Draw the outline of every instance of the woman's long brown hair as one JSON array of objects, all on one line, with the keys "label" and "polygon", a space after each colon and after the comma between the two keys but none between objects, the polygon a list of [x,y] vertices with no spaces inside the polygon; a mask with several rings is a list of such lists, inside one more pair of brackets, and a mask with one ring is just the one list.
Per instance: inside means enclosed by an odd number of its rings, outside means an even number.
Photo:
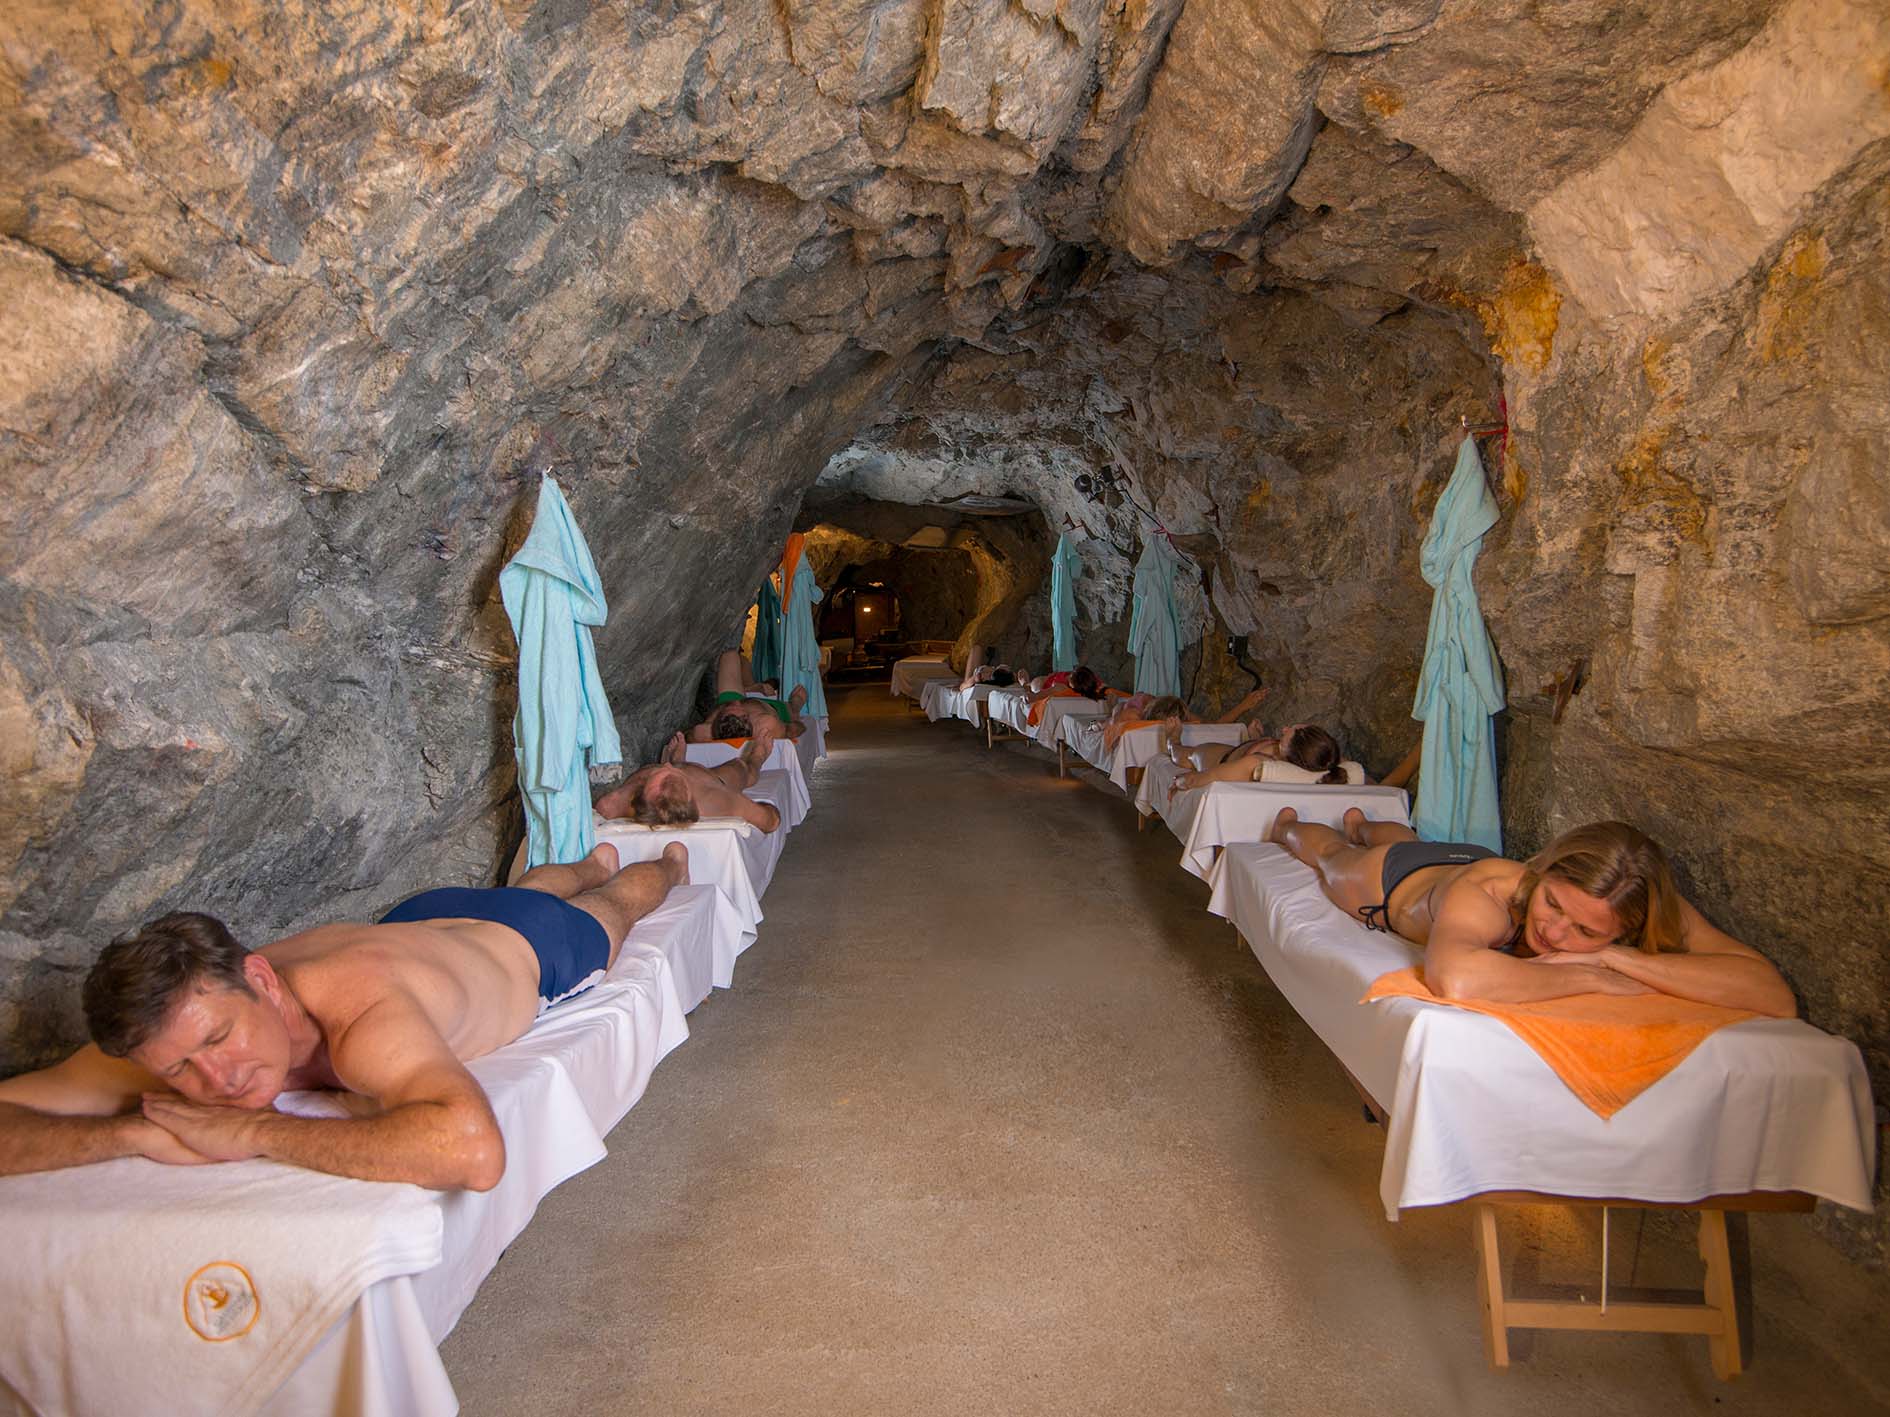
[{"label": "woman's long brown hair", "polygon": [[1636,828],[1620,821],[1590,823],[1563,833],[1528,861],[1509,904],[1513,920],[1522,921],[1533,893],[1546,876],[1607,902],[1621,924],[1620,943],[1633,945],[1647,954],[1684,951],[1678,893],[1663,849]]}]

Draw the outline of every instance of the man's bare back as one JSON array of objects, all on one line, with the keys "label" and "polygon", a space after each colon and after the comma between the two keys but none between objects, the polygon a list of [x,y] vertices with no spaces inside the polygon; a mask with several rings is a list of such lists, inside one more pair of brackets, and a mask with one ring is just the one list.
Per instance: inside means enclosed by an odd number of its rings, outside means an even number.
[{"label": "man's bare back", "polygon": [[777,728],[773,733],[756,733],[735,758],[712,767],[686,761],[687,742],[680,733],[671,736],[660,762],[638,768],[594,804],[597,813],[607,819],[628,819],[651,825],[684,825],[704,817],[740,819],[769,832],[780,826],[780,815],[774,807],[748,797],[744,789],[754,785],[780,734]]},{"label": "man's bare back", "polygon": [[[504,1147],[483,1092],[463,1064],[522,1035],[539,1012],[547,955],[543,943],[493,920],[453,916],[374,925],[338,924],[308,930],[247,954],[234,944],[237,979],[200,979],[164,1004],[158,1023],[120,1058],[89,1045],[59,1065],[0,1082],[0,1174],[49,1169],[131,1154],[176,1164],[265,1156],[340,1175],[479,1190],[495,1185],[504,1168]],[[631,926],[687,878],[686,852],[676,844],[659,860],[620,869],[608,845],[578,863],[539,867],[520,878],[517,898],[537,909],[567,909],[591,931],[599,971],[613,963]],[[269,1107],[282,1090],[339,1087],[377,1101],[378,1114],[349,1120],[309,1119],[281,1115]]]}]

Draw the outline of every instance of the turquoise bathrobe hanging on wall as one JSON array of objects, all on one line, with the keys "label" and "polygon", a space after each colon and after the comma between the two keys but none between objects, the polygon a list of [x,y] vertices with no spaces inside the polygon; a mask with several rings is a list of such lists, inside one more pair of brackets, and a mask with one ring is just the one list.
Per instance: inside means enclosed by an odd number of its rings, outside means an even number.
[{"label": "turquoise bathrobe hanging on wall", "polygon": [[1492,715],[1506,705],[1499,662],[1481,614],[1472,574],[1483,536],[1498,521],[1498,510],[1472,439],[1464,438],[1452,477],[1439,501],[1421,551],[1421,572],[1434,591],[1425,655],[1412,717],[1424,722],[1419,791],[1412,824],[1423,840],[1476,843],[1499,853],[1502,849]]},{"label": "turquoise bathrobe hanging on wall", "polygon": [[555,480],[547,475],[542,481],[534,522],[526,541],[500,574],[501,596],[519,647],[518,704],[513,724],[518,780],[528,825],[528,866],[577,861],[594,849],[589,768],[621,762],[621,743],[598,671],[591,627],[604,625],[608,606],[586,543]]},{"label": "turquoise bathrobe hanging on wall", "polygon": [[1174,580],[1179,561],[1166,537],[1158,534],[1146,538],[1133,578],[1133,606],[1127,644],[1136,661],[1134,687],[1137,693],[1172,695],[1180,694],[1180,625],[1174,594]]},{"label": "turquoise bathrobe hanging on wall", "polygon": [[751,667],[756,681],[772,683],[777,681],[781,671],[781,600],[771,578],[763,581],[756,597],[756,627],[751,659]]},{"label": "turquoise bathrobe hanging on wall", "polygon": [[782,657],[779,690],[785,700],[797,685],[807,688],[807,700],[801,711],[803,718],[825,717],[829,714],[820,673],[820,650],[813,607],[823,598],[810,563],[802,552],[803,537],[797,534],[789,539],[787,556],[783,560]]},{"label": "turquoise bathrobe hanging on wall", "polygon": [[1059,535],[1052,559],[1051,612],[1053,643],[1052,669],[1060,671],[1073,669],[1077,663],[1075,633],[1075,584],[1081,570],[1081,558],[1075,546],[1066,535]]}]

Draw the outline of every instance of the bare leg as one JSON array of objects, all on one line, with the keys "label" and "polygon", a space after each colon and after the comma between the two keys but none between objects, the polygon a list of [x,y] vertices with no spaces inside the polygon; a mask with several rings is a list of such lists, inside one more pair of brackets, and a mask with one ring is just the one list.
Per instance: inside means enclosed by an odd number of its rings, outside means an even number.
[{"label": "bare leg", "polygon": [[1385,846],[1400,841],[1417,840],[1416,832],[1400,823],[1377,821],[1366,818],[1361,809],[1353,807],[1347,809],[1343,817],[1345,837],[1351,844],[1362,847]]},{"label": "bare leg", "polygon": [[1160,729],[1160,747],[1163,755],[1173,757],[1176,749],[1181,743],[1181,735],[1182,725],[1180,717],[1176,715],[1163,720]]},{"label": "bare leg", "polygon": [[611,943],[607,966],[614,965],[626,936],[637,922],[660,906],[674,886],[689,884],[687,848],[679,841],[667,844],[659,860],[632,864],[615,872],[604,882],[569,899],[569,904],[595,917],[604,928]]},{"label": "bare leg", "polygon": [[607,843],[599,843],[589,855],[574,863],[562,864],[550,863],[533,868],[522,874],[514,884],[516,888],[540,890],[567,900],[583,892],[602,886],[619,869],[617,848]]},{"label": "bare leg", "polygon": [[717,658],[715,669],[715,687],[718,694],[726,692],[742,693],[745,689],[747,676],[744,672],[739,650],[725,650]]},{"label": "bare leg", "polygon": [[[1361,846],[1352,844],[1338,832],[1321,824],[1300,822],[1293,807],[1281,808],[1266,838],[1284,848],[1318,875],[1323,892],[1347,915],[1359,920],[1362,907],[1383,905],[1382,878],[1385,845]],[[1406,839],[1414,838],[1414,834],[1406,832]]]}]

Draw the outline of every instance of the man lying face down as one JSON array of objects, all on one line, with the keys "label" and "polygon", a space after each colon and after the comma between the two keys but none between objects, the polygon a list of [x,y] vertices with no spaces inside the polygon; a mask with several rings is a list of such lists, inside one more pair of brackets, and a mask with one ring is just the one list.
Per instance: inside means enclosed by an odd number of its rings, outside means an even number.
[{"label": "man lying face down", "polygon": [[797,740],[806,729],[800,714],[808,696],[805,687],[797,686],[785,700],[775,697],[774,685],[751,683],[738,650],[726,650],[718,656],[715,672],[717,695],[709,717],[689,730],[688,741],[749,738],[760,731],[771,729]]},{"label": "man lying face down", "polygon": [[[485,1094],[464,1064],[523,1035],[542,1008],[589,987],[614,962],[631,927],[687,879],[687,851],[673,842],[660,860],[618,868],[616,849],[604,844],[576,864],[535,867],[512,888],[435,890],[414,897],[372,924],[327,924],[248,952],[215,917],[181,913],[163,917],[108,945],[85,980],[83,1005],[94,1042],[58,1065],[0,1082],[0,1175],[41,1171],[136,1154],[175,1165],[265,1157],[342,1176],[414,1183],[438,1189],[491,1189],[506,1168],[505,1145]],[[377,1112],[345,1120],[281,1115],[270,1107],[280,1092],[339,1088],[374,1100]]]},{"label": "man lying face down", "polygon": [[607,819],[629,819],[648,826],[690,825],[703,817],[738,818],[771,833],[781,824],[777,808],[746,796],[745,789],[753,786],[783,731],[777,721],[768,718],[756,723],[738,757],[712,768],[686,761],[686,741],[680,732],[671,737],[659,762],[641,767],[594,804],[596,812]]}]

